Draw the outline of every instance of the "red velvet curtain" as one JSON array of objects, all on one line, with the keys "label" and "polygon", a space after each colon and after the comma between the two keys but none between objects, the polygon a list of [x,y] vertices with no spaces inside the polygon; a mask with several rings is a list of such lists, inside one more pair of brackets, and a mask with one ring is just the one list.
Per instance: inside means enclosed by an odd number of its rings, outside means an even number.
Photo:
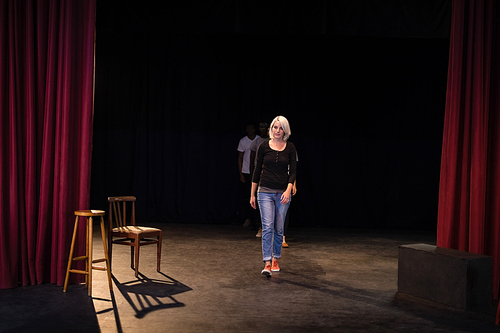
[{"label": "red velvet curtain", "polygon": [[498,298],[499,283],[500,227],[500,101],[500,81],[499,24],[500,2],[493,0],[477,1],[455,0],[452,4],[452,22],[450,40],[449,66],[440,180],[437,239],[437,245],[480,254],[492,255],[493,259],[493,297]]},{"label": "red velvet curtain", "polygon": [[[74,210],[88,209],[89,201],[93,106],[94,35],[95,27],[95,0],[0,0],[0,151],[0,289],[49,282],[63,285],[74,221]],[[84,238],[82,231],[79,243],[83,244]]]}]

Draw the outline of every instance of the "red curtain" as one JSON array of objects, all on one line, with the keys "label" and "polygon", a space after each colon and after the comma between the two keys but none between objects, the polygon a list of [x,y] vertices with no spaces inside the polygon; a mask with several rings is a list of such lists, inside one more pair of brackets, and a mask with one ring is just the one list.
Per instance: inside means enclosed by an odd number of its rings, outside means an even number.
[{"label": "red curtain", "polygon": [[499,283],[500,227],[500,114],[500,90],[499,16],[500,2],[493,0],[477,1],[455,0],[452,4],[452,22],[450,40],[449,65],[441,169],[438,216],[437,245],[480,254],[492,255],[493,259],[493,297],[498,298]]},{"label": "red curtain", "polygon": [[[49,282],[63,285],[74,221],[74,210],[88,209],[89,198],[93,105],[94,40],[96,0],[0,0],[0,147],[1,151],[0,180],[0,289]],[[78,243],[83,244],[85,238],[81,231]]]}]

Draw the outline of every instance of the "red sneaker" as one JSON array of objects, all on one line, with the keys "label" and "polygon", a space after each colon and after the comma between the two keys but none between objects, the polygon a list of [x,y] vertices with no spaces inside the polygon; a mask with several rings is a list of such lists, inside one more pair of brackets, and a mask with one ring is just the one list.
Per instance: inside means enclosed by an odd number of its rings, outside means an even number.
[{"label": "red sneaker", "polygon": [[278,263],[279,262],[275,259],[272,260],[272,264],[271,271],[274,272],[279,272],[280,270]]},{"label": "red sneaker", "polygon": [[262,270],[261,274],[268,276],[271,276],[272,275],[271,270],[271,265],[267,264],[263,270]]}]

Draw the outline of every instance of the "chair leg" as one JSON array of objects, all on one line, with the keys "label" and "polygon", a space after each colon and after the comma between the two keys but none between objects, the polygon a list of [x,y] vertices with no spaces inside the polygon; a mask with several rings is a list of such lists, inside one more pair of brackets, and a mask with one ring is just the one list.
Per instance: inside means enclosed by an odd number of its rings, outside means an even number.
[{"label": "chair leg", "polygon": [[135,244],[130,247],[131,251],[130,250],[131,258],[131,266],[129,266],[133,269],[135,269],[134,258],[135,248],[136,244],[134,243]]},{"label": "chair leg", "polygon": [[158,238],[157,249],[157,271],[160,272],[161,258],[162,239],[162,235],[161,232]]},{"label": "chair leg", "polygon": [[136,237],[135,242],[135,276],[138,277],[139,259],[140,243],[140,239],[137,235]]}]

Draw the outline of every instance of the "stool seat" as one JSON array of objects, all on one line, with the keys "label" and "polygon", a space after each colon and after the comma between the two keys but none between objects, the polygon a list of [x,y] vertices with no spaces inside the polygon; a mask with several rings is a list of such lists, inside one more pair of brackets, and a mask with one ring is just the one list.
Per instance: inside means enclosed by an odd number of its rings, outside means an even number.
[{"label": "stool seat", "polygon": [[[95,269],[107,271],[109,288],[112,292],[111,268],[106,243],[104,220],[105,211],[101,210],[78,210],[74,212],[76,217],[70,252],[63,291],[66,292],[70,273],[83,274],[85,275],[85,283],[88,289],[88,295],[92,296],[92,270]],[[101,233],[105,258],[93,259],[92,253],[93,251],[92,241],[93,233],[93,217],[100,217]],[[73,257],[76,238],[76,235],[78,231],[78,223],[80,217],[86,217],[86,252],[84,256]],[[73,261],[78,261],[83,259],[85,262],[85,270],[73,269],[71,267]],[[105,262],[105,267],[92,265],[95,263]]]},{"label": "stool seat", "polygon": [[100,210],[78,210],[73,213],[77,216],[104,216],[105,212],[106,211]]}]

